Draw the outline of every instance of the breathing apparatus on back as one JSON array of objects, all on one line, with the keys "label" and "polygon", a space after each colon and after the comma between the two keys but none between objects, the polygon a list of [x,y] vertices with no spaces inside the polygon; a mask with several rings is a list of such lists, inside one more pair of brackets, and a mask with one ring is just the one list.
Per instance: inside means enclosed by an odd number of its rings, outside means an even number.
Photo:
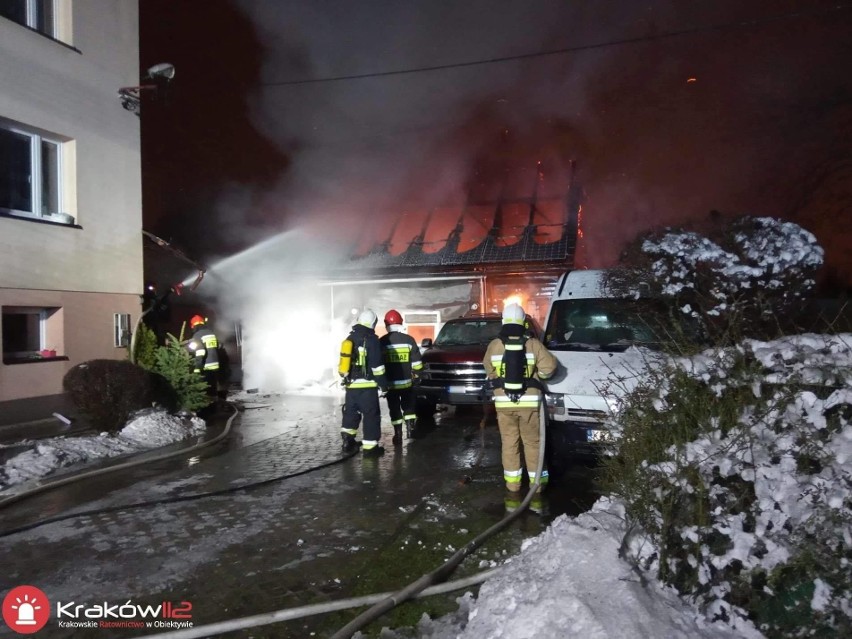
[{"label": "breathing apparatus on back", "polygon": [[518,403],[525,392],[532,372],[528,370],[525,344],[528,336],[525,329],[526,316],[524,311],[518,304],[508,304],[503,311],[503,325],[516,325],[521,328],[516,335],[506,334],[508,331],[502,331],[500,338],[504,346],[504,351],[500,369],[500,376],[505,394],[514,403]]},{"label": "breathing apparatus on back", "polygon": [[[366,379],[368,375],[366,361],[366,338],[362,339],[360,344],[355,344],[356,339],[353,331],[341,344],[338,370],[342,383],[346,386],[352,379]],[[377,322],[377,315],[370,309],[365,309],[358,315],[357,324],[374,329]]]}]

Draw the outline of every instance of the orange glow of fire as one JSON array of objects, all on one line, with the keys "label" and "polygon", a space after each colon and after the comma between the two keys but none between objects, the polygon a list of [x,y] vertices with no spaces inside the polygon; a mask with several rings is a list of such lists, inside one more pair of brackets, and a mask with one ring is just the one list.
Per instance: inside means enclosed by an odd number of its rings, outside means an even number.
[{"label": "orange glow of fire", "polygon": [[503,300],[503,304],[504,308],[511,304],[516,304],[524,308],[524,300],[522,296],[518,294],[516,294],[508,297]]},{"label": "orange glow of fire", "polygon": [[687,83],[692,83],[697,81],[697,78],[693,77],[691,77],[687,79]]},{"label": "orange glow of fire", "polygon": [[577,234],[578,238],[584,238],[584,232],[582,228],[582,205],[580,205],[578,209],[578,220],[577,218],[578,225]]}]

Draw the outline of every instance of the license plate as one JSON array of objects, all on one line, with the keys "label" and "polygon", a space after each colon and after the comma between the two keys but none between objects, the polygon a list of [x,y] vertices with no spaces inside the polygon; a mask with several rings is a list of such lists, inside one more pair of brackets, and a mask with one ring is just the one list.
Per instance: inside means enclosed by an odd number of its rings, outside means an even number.
[{"label": "license plate", "polygon": [[456,395],[479,395],[479,388],[469,388],[466,386],[450,386],[447,390],[447,392]]},{"label": "license plate", "polygon": [[587,441],[595,441],[597,442],[601,441],[605,441],[608,439],[608,435],[607,431],[601,430],[596,430],[588,429],[587,432]]}]

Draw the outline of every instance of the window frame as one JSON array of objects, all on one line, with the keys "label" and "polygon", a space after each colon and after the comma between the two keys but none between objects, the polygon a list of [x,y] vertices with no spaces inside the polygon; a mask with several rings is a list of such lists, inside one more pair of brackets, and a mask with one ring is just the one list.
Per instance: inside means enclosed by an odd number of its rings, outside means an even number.
[{"label": "window frame", "polygon": [[[64,354],[60,354],[58,348],[61,348],[61,337],[57,331],[61,331],[61,307],[52,307],[4,305],[0,311],[0,320],[3,324],[3,331],[7,330],[6,321],[7,316],[17,315],[28,316],[37,316],[38,327],[37,348],[17,351],[7,351],[5,346],[0,342],[0,349],[2,349],[2,360],[4,364],[13,364],[62,359],[68,359]],[[52,338],[58,343],[49,343]],[[25,337],[31,337],[28,333]]]},{"label": "window frame", "polygon": [[[25,8],[25,17],[23,22],[14,19],[6,16],[0,16],[33,30],[54,40],[59,40],[58,8],[56,0],[20,0],[23,4]],[[49,26],[44,18],[44,10],[45,3],[50,6]]]},{"label": "window frame", "polygon": [[[69,224],[75,224],[74,216],[63,211],[66,190],[65,177],[67,171],[65,153],[66,140],[57,135],[44,132],[0,117],[0,130],[29,138],[29,157],[30,171],[29,178],[31,210],[18,209],[5,206],[0,199],[0,213],[25,218]],[[45,171],[49,160],[46,156],[45,147],[51,147],[55,155],[55,180],[45,188]],[[48,204],[48,209],[45,213],[45,205],[48,198],[55,201]],[[54,204],[57,210],[53,211],[49,210]],[[54,190],[53,194],[49,193],[50,188]]]},{"label": "window frame", "polygon": [[130,348],[132,336],[131,317],[129,313],[114,313],[113,331],[114,343],[114,348]]}]

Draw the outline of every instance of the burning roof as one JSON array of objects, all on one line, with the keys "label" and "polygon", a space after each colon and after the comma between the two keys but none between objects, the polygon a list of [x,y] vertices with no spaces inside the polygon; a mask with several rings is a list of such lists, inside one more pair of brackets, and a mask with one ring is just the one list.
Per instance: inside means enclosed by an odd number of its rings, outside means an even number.
[{"label": "burning roof", "polygon": [[408,268],[420,270],[436,267],[440,270],[471,270],[471,268],[522,263],[557,263],[561,269],[573,266],[581,200],[579,187],[573,181],[573,162],[570,172],[545,175],[539,163],[536,167],[524,167],[501,171],[501,181],[488,180],[469,185],[466,201],[429,208],[413,205],[401,207],[386,238],[377,242],[375,236],[363,238],[346,268],[376,270]]}]

